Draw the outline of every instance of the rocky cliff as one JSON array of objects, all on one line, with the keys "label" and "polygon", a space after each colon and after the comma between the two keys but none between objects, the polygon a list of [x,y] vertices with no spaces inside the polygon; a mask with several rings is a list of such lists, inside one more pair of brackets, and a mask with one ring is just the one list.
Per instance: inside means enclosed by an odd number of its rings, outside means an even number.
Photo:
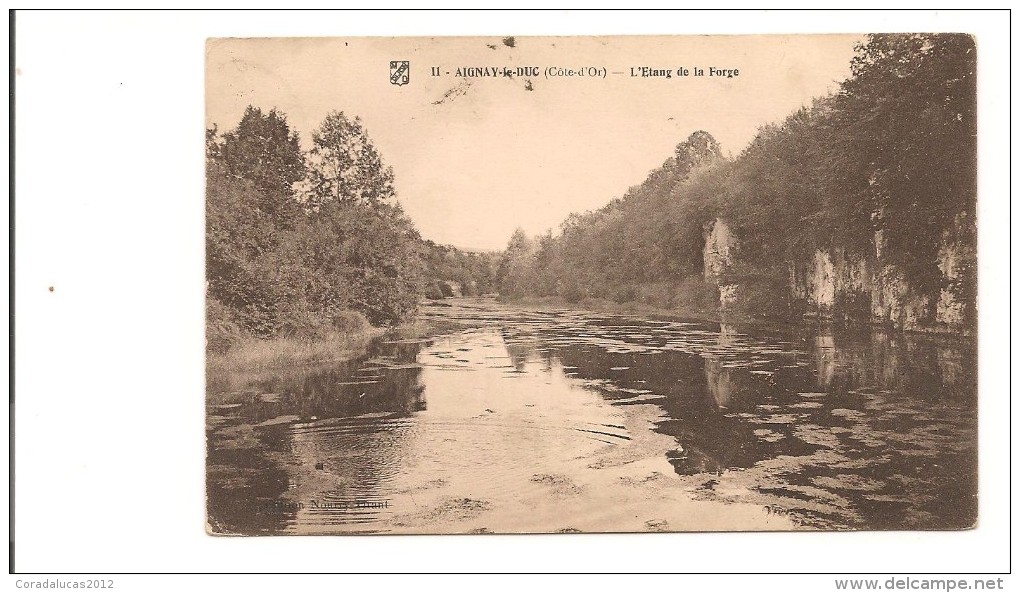
[{"label": "rocky cliff", "polygon": [[[938,244],[937,267],[939,276],[935,290],[922,291],[901,266],[891,261],[887,252],[887,240],[881,230],[874,232],[869,252],[861,253],[840,247],[817,248],[808,258],[786,262],[788,281],[778,285],[785,294],[773,295],[790,313],[841,321],[872,322],[903,330],[945,332],[968,334],[973,332],[976,306],[973,268],[976,260],[972,225],[968,225],[966,217],[959,216],[952,228],[942,233]],[[740,271],[743,261],[739,239],[726,221],[717,219],[706,225],[704,236],[704,278],[720,288],[720,311],[746,309],[751,306],[749,294],[761,290],[760,281]]]}]

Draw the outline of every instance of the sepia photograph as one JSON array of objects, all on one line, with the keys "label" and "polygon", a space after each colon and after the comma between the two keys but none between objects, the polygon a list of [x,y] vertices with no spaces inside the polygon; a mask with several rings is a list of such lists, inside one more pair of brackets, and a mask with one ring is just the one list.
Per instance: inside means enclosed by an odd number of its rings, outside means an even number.
[{"label": "sepia photograph", "polygon": [[205,47],[205,530],[216,536],[774,531],[966,531],[978,525],[977,254],[977,46],[967,33],[909,33],[771,35],[209,38]]},{"label": "sepia photograph", "polygon": [[9,588],[175,591],[212,580],[248,590],[432,587],[452,591],[552,586],[559,577],[590,593],[638,587],[778,593],[853,590],[1006,590],[1011,580],[1012,418],[1011,45],[1009,10],[474,10],[330,10],[9,10],[10,259]]}]

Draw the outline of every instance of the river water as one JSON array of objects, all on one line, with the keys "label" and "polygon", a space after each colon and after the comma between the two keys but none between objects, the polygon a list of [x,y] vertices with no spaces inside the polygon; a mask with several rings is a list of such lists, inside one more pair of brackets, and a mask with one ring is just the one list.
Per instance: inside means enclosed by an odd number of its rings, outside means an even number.
[{"label": "river water", "polygon": [[599,532],[825,529],[960,529],[977,522],[977,427],[976,350],[971,342],[865,329],[849,332],[815,325],[766,330],[724,324],[517,307],[480,299],[452,299],[424,307],[422,317],[446,329],[427,339],[377,341],[363,359],[254,377],[224,392],[209,391],[207,493],[210,532],[245,534]]}]

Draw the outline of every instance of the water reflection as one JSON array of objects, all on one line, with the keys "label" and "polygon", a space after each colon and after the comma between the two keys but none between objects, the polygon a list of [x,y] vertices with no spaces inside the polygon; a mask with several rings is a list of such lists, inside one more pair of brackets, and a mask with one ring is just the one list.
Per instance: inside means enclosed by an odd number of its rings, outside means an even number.
[{"label": "water reflection", "polygon": [[[611,501],[642,500],[641,512],[661,512],[664,492],[692,492],[697,500],[766,508],[806,528],[958,528],[972,525],[976,517],[976,353],[972,344],[870,330],[851,332],[822,327],[752,331],[734,325],[633,318],[566,311],[529,311],[475,298],[427,310],[425,316],[462,324],[465,329],[428,341],[379,343],[366,358],[328,368],[263,379],[209,407],[209,515],[217,530],[246,533],[363,531],[550,530],[577,526],[554,524],[566,516],[576,523]],[[673,482],[662,482],[657,469],[638,479],[604,470],[655,467],[659,461],[672,470]],[[527,500],[529,519],[509,511]]]},{"label": "water reflection", "polygon": [[825,326],[743,333],[735,325],[636,320],[615,316],[533,313],[506,312],[519,324],[511,339],[543,337],[540,343],[575,371],[575,375],[616,405],[655,403],[664,413],[655,430],[675,437],[677,447],[667,455],[679,475],[717,474],[703,483],[712,491],[741,492],[740,498],[792,513],[806,525],[829,528],[949,528],[970,526],[976,517],[976,352],[972,344],[935,337],[889,333],[879,330],[837,331]]},{"label": "water reflection", "polygon": [[207,414],[215,428],[209,432],[207,494],[210,520],[215,530],[232,533],[273,533],[304,523],[327,524],[331,517],[354,522],[372,522],[384,512],[372,503],[379,499],[379,486],[393,475],[392,460],[400,456],[404,433],[401,419],[426,409],[425,388],[416,358],[424,342],[376,342],[365,357],[312,370],[301,370],[263,377],[211,406]]}]

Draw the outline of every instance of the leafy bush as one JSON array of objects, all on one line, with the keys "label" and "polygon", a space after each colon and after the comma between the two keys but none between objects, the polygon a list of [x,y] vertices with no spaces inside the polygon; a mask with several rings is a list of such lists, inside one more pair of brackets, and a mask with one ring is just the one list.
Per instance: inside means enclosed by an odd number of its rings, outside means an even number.
[{"label": "leafy bush", "polygon": [[676,287],[671,301],[671,306],[683,310],[709,312],[717,310],[719,306],[719,289],[715,284],[705,281],[700,275],[682,280]]},{"label": "leafy bush", "polygon": [[276,335],[281,337],[304,341],[320,341],[326,339],[332,331],[332,326],[326,318],[320,314],[303,310],[289,313],[281,323]]},{"label": "leafy bush", "polygon": [[576,279],[568,276],[559,280],[556,286],[556,290],[557,294],[563,297],[569,304],[576,304],[580,302],[588,296]]},{"label": "leafy bush", "polygon": [[618,286],[610,289],[611,295],[611,299],[616,303],[620,304],[635,301],[637,294],[637,289],[633,286]]},{"label": "leafy bush", "polygon": [[425,286],[425,292],[424,294],[425,298],[432,300],[440,300],[444,298],[444,294],[442,288],[442,283],[437,281],[427,282]]},{"label": "leafy bush", "polygon": [[438,283],[443,297],[451,297],[455,296],[455,292],[453,286],[449,281],[442,280]]},{"label": "leafy bush", "polygon": [[367,332],[371,326],[370,322],[362,313],[355,311],[342,311],[333,315],[332,320],[332,325],[333,329],[342,334],[349,335],[361,334]]},{"label": "leafy bush", "polygon": [[216,299],[209,296],[206,300],[206,348],[209,353],[223,354],[238,344],[246,337],[245,333],[238,324],[233,321],[231,311]]},{"label": "leafy bush", "polygon": [[[243,332],[258,338],[284,337],[299,340],[318,340],[335,331],[363,331],[366,317],[374,324],[395,324],[412,316],[425,289],[421,274],[423,241],[395,199],[392,171],[384,165],[360,121],[333,111],[312,135],[313,147],[307,156],[300,153],[297,133],[290,130],[285,114],[248,107],[238,127],[217,140],[215,129],[207,131],[207,161],[206,242],[208,295],[230,314],[222,315]],[[217,348],[225,348],[234,333],[229,325],[213,331]]]},{"label": "leafy bush", "polygon": [[673,306],[676,288],[673,283],[663,282],[655,283],[643,283],[636,288],[636,300],[644,304],[660,308],[670,308]]}]

